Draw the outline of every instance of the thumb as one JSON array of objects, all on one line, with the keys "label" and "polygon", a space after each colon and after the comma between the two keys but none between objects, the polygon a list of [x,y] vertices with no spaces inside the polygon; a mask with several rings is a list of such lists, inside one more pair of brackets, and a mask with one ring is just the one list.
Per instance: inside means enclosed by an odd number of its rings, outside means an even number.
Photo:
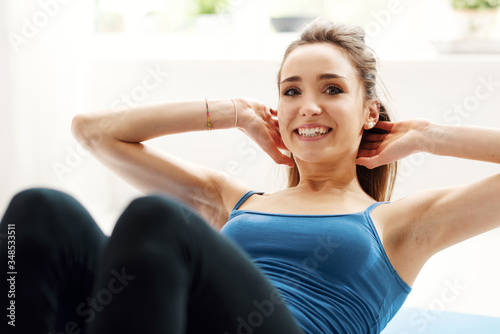
[{"label": "thumb", "polygon": [[280,152],[280,155],[273,159],[276,163],[282,165],[286,165],[291,168],[295,167],[295,161],[293,161],[293,159],[288,156],[287,155]]},{"label": "thumb", "polygon": [[380,162],[380,157],[378,154],[377,156],[371,157],[360,157],[355,160],[355,162],[357,165],[361,165],[369,169],[372,169],[382,165]]}]

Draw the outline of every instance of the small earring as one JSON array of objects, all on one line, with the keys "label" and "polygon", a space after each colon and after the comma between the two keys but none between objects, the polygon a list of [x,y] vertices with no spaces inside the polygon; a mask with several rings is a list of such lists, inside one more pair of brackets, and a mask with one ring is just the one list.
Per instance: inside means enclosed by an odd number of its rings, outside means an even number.
[{"label": "small earring", "polygon": [[373,128],[375,125],[375,123],[371,121],[369,123],[368,121],[368,125],[367,123],[369,129]]}]

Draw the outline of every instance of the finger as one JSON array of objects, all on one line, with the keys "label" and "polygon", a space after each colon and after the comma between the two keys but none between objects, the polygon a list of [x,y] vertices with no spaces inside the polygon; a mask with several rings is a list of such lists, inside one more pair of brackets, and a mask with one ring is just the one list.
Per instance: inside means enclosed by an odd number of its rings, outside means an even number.
[{"label": "finger", "polygon": [[294,167],[294,163],[293,159],[292,159],[281,152],[276,145],[274,139],[271,135],[268,135],[268,137],[263,139],[262,142],[258,143],[261,148],[277,163],[280,164],[284,164],[290,167]]},{"label": "finger", "polygon": [[380,142],[362,142],[360,145],[360,149],[368,150],[372,150],[377,151],[381,144]]},{"label": "finger", "polygon": [[281,137],[280,130],[279,131],[279,126],[276,122],[272,122],[272,124],[269,124],[268,129],[269,133],[270,133],[274,136]]},{"label": "finger", "polygon": [[281,135],[279,131],[276,131],[272,136],[273,139],[275,143],[278,148],[279,149],[288,150],[288,149],[285,145],[282,139]]},{"label": "finger", "polygon": [[356,164],[364,166],[368,168],[369,169],[371,169],[387,164],[381,156],[382,155],[375,155],[377,156],[369,157],[360,157],[355,160]]},{"label": "finger", "polygon": [[281,150],[284,150],[289,151],[287,147],[286,146],[283,141],[279,140],[280,141],[276,143],[276,147]]},{"label": "finger", "polygon": [[275,110],[272,108],[270,108],[270,112],[273,116],[277,116],[277,110]]},{"label": "finger", "polygon": [[382,134],[364,133],[362,139],[364,140],[362,141],[375,142],[383,142],[384,140],[387,136],[387,134]]},{"label": "finger", "polygon": [[277,120],[273,120],[273,128],[274,132],[277,136],[281,138],[281,133],[279,125],[279,122]]},{"label": "finger", "polygon": [[385,153],[388,151],[382,151],[381,153],[373,156],[363,156],[360,154],[357,155],[359,156],[356,160],[356,164],[362,165],[370,169],[372,169],[380,166],[385,165],[398,160],[398,157],[393,155],[394,154]]},{"label": "finger", "polygon": [[295,166],[295,163],[293,159],[286,155],[281,152],[282,151],[277,150],[276,156],[270,155],[273,160],[278,164],[282,164],[292,168]]},{"label": "finger", "polygon": [[360,149],[358,152],[358,157],[372,157],[377,155],[377,152],[374,150],[364,149]]},{"label": "finger", "polygon": [[393,129],[394,124],[393,122],[381,121],[379,121],[375,126],[374,128],[383,129],[381,130],[391,131],[392,127]]},{"label": "finger", "polygon": [[374,161],[375,158],[373,157],[360,157],[355,160],[355,164],[363,166],[369,169],[372,169],[376,167],[376,160]]}]

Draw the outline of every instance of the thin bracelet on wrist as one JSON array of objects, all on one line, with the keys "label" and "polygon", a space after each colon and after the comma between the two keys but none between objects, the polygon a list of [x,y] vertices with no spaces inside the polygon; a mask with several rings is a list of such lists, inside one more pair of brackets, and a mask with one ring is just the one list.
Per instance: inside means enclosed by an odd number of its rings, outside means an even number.
[{"label": "thin bracelet on wrist", "polygon": [[206,105],[207,121],[207,127],[208,131],[210,131],[212,127],[212,125],[210,121],[209,112],[209,110],[207,98],[205,98]]},{"label": "thin bracelet on wrist", "polygon": [[231,99],[232,102],[234,106],[235,112],[235,122],[234,126],[236,129],[237,125],[238,116],[237,111],[237,107],[235,102],[234,99]]}]

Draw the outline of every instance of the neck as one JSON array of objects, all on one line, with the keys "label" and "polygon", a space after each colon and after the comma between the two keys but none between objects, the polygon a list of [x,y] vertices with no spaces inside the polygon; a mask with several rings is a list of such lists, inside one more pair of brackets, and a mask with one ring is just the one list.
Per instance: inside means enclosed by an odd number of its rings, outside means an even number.
[{"label": "neck", "polygon": [[296,187],[302,191],[319,192],[328,192],[332,190],[340,190],[343,192],[348,192],[358,194],[365,194],[358,180],[356,170],[356,165],[353,160],[347,159],[343,159],[335,163],[314,163],[302,161],[296,158],[296,164],[300,174],[300,180],[298,186]]}]

